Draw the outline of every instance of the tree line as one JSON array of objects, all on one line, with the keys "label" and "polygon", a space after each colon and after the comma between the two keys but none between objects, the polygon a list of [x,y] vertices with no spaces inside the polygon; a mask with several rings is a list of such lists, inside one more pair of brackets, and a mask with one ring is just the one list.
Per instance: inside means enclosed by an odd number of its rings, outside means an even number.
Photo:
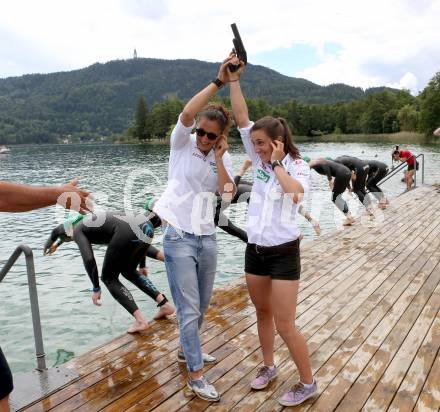
[{"label": "tree line", "polygon": [[[330,104],[305,104],[292,100],[274,105],[261,98],[247,99],[250,118],[255,120],[267,115],[282,117],[286,119],[294,134],[299,135],[330,134],[380,134],[395,133],[400,131],[419,132],[429,136],[440,124],[440,71],[431,80],[424,90],[417,97],[413,96],[406,90],[386,90],[366,96],[356,101],[342,102]],[[162,102],[153,104],[150,109],[144,96],[140,96],[138,102],[132,126],[126,131],[126,135],[140,140],[163,139],[169,135],[170,130],[184,106],[184,102],[176,98],[171,98]],[[218,97],[215,99],[230,108],[229,97]],[[230,137],[238,137],[237,133],[232,129]]]}]

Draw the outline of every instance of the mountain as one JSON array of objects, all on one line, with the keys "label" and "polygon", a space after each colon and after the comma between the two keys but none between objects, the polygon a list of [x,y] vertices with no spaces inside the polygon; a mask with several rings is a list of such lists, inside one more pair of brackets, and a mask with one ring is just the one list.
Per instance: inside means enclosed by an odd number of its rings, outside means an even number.
[{"label": "mountain", "polygon": [[[219,64],[193,60],[139,59],[109,61],[104,64],[98,63],[79,70],[47,74],[36,74],[0,79],[0,143],[48,142],[69,134],[81,136],[109,135],[122,132],[132,123],[134,111],[140,95],[144,95],[149,106],[170,97],[186,100],[216,77]],[[249,64],[242,80],[242,86],[247,97],[257,97],[262,98],[273,104],[293,99],[303,103],[330,103],[360,99],[370,92],[342,84],[335,84],[323,87],[304,79],[288,77],[266,67]],[[226,95],[224,89],[219,95]]]}]

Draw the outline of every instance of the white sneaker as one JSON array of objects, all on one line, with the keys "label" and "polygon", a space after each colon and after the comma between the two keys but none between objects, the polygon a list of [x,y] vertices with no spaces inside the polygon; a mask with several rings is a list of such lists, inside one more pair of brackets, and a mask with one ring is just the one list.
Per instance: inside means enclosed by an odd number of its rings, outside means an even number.
[{"label": "white sneaker", "polygon": [[188,380],[187,387],[193,391],[197,396],[204,400],[211,401],[215,402],[220,400],[220,396],[219,394],[213,385],[209,383],[207,379],[203,375],[200,379],[196,380]]}]

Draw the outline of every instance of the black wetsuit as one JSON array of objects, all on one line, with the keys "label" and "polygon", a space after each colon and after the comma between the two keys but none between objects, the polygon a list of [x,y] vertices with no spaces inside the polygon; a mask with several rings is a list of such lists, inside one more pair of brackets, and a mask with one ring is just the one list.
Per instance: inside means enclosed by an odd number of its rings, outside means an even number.
[{"label": "black wetsuit", "polygon": [[223,212],[230,204],[234,204],[246,201],[249,203],[249,200],[252,189],[252,183],[246,181],[242,181],[240,176],[234,176],[234,182],[237,188],[237,191],[234,197],[230,203],[223,202],[221,196],[217,194],[217,203],[215,213],[214,221],[215,225],[219,227],[227,233],[238,238],[247,243],[248,239],[246,231],[240,228],[235,225],[225,216]]},{"label": "black wetsuit", "polygon": [[312,168],[318,173],[322,175],[327,176],[328,181],[331,181],[334,177],[334,182],[332,192],[332,200],[338,208],[340,210],[345,214],[347,214],[349,210],[346,201],[342,197],[342,195],[345,191],[349,185],[351,177],[351,171],[345,166],[339,163],[333,161],[322,159],[319,164],[314,165]]},{"label": "black wetsuit", "polygon": [[369,165],[368,177],[367,178],[366,186],[370,193],[372,193],[379,201],[383,199],[384,195],[381,189],[376,185],[388,174],[388,166],[384,163],[379,161],[373,160],[368,160],[364,161]]},{"label": "black wetsuit", "polygon": [[4,355],[0,347],[0,400],[8,396],[12,392],[13,388],[13,383],[12,374],[8,364]]},{"label": "black wetsuit", "polygon": [[353,191],[358,197],[360,201],[364,206],[368,206],[369,201],[367,196],[366,203],[368,204],[364,204],[364,200],[366,195],[365,185],[369,170],[368,164],[362,160],[354,157],[348,156],[342,156],[335,159],[335,162],[342,164],[347,167],[352,171],[356,172],[356,179],[353,185]]},{"label": "black wetsuit", "polygon": [[[132,315],[138,308],[130,292],[118,279],[120,274],[149,296],[155,300],[160,293],[148,278],[140,274],[137,270],[137,266],[147,254],[150,248],[151,238],[149,243],[140,240],[131,228],[129,223],[119,218],[124,213],[112,212],[102,212],[95,215],[89,214],[73,228],[73,238],[80,250],[86,270],[93,284],[94,292],[100,291],[97,265],[93,253],[92,244],[99,244],[108,245],[103,264],[101,278],[114,298]],[[148,236],[152,238],[155,227],[160,224],[160,219],[152,219],[151,223],[145,216],[145,221],[133,223],[133,227],[137,226],[141,230],[148,231]],[[60,236],[67,236],[63,223],[55,228],[45,246],[49,246]],[[153,249],[149,255],[155,258],[157,254],[157,249]],[[100,222],[96,221],[96,217],[106,221]]]}]

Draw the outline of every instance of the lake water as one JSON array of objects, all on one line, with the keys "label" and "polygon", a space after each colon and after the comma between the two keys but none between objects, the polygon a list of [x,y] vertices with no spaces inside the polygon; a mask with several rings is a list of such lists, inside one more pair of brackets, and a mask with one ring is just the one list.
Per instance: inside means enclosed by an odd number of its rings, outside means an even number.
[{"label": "lake water", "polygon": [[[91,285],[74,242],[62,245],[54,255],[45,257],[42,253],[43,244],[64,213],[58,207],[52,207],[22,214],[0,213],[0,266],[2,266],[19,243],[28,244],[34,251],[43,334],[48,366],[53,366],[109,340],[124,332],[132,320],[129,314],[115,302],[104,287],[101,307],[94,306],[91,301]],[[166,182],[168,146],[126,145],[79,145],[49,146],[11,147],[11,154],[0,156],[0,179],[30,184],[61,184],[77,176],[81,181],[81,186],[96,193],[98,206],[114,210],[124,210],[124,196],[135,210],[143,204],[147,193],[160,194]],[[0,343],[14,372],[30,370],[35,366],[33,335],[24,258],[22,257],[0,285]],[[382,144],[307,143],[300,145],[301,152],[312,157],[348,154],[367,159],[377,159],[390,164],[390,146]],[[243,275],[245,244],[218,229],[219,260],[216,288]],[[312,185],[313,195],[308,206],[314,216],[319,219],[323,233],[341,228],[342,215],[333,207],[325,178],[312,171]],[[425,153],[425,183],[440,182],[440,148],[436,146],[415,146],[410,148],[414,153]],[[151,279],[158,288],[170,297],[164,266],[161,262],[147,261]],[[155,303],[124,280],[144,313],[149,319],[156,312]],[[384,185],[384,191],[392,197],[406,189],[398,175]],[[245,226],[245,204],[230,207],[231,219],[240,226]],[[231,151],[235,171],[246,157],[242,145],[232,145]],[[306,241],[314,238],[314,232],[308,223],[301,219],[300,224]],[[98,246],[93,249],[100,269],[106,247]],[[357,216],[362,212],[356,199],[345,194]],[[153,243],[160,247],[161,234],[157,233]]]}]

